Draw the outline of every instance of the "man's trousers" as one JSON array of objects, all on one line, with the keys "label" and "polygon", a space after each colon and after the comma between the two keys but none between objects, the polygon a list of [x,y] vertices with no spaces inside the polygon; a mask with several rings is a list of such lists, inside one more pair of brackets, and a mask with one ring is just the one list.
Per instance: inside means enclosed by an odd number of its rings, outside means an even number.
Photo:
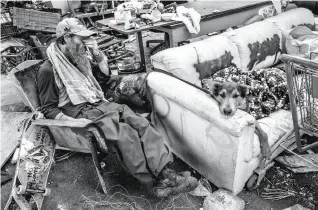
[{"label": "man's trousers", "polygon": [[172,162],[173,157],[171,152],[164,143],[163,137],[146,118],[134,113],[128,106],[109,102],[101,102],[98,106],[88,105],[75,117],[78,118],[85,118],[94,121],[98,127],[102,130],[106,138],[107,144],[111,144],[123,165],[134,177],[145,183],[152,183],[154,177],[157,177],[161,171],[168,163]]}]

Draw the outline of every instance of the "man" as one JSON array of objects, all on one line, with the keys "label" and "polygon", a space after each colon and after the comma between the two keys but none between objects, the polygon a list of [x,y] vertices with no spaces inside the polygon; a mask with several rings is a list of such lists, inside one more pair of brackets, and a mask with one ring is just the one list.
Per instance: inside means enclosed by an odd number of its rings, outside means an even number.
[{"label": "man", "polygon": [[58,25],[56,31],[57,41],[49,46],[47,50],[48,60],[43,63],[38,72],[37,78],[39,95],[41,104],[41,110],[46,118],[64,120],[77,120],[88,121],[93,120],[100,129],[104,132],[105,136],[114,149],[123,165],[134,177],[145,183],[153,183],[155,180],[154,194],[159,197],[164,197],[174,194],[194,190],[198,184],[197,180],[191,176],[189,172],[177,173],[168,166],[173,161],[172,152],[165,146],[163,138],[151,124],[144,118],[136,114],[127,106],[109,102],[104,99],[104,95],[99,84],[93,75],[92,67],[87,55],[86,49],[89,49],[91,55],[97,64],[101,73],[104,74],[105,78],[109,77],[109,71],[107,61],[107,57],[98,49],[96,40],[89,38],[95,33],[86,28],[77,18],[68,18],[61,21]]}]

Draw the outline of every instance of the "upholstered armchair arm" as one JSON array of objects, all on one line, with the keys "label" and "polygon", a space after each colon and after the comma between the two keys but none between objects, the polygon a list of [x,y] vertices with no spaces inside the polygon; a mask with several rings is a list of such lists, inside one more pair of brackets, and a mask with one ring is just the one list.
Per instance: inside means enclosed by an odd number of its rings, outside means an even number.
[{"label": "upholstered armchair arm", "polygon": [[[181,133],[185,132],[177,124],[182,124],[184,120],[189,124],[194,123],[189,119],[172,119],[171,116],[179,117],[174,113],[169,114],[170,110],[169,106],[173,104],[183,107],[186,112],[190,111],[191,112],[202,120],[203,124],[208,125],[207,127],[203,127],[195,129],[196,135],[204,133],[206,141],[212,141],[219,145],[231,141],[233,155],[238,156],[233,161],[235,162],[241,160],[247,163],[251,161],[252,159],[255,123],[255,118],[243,111],[237,109],[237,113],[229,119],[220,113],[218,104],[211,96],[196,88],[174,77],[158,72],[153,72],[148,75],[147,83],[149,88],[154,110],[153,110],[159,120],[162,115],[171,117],[168,119],[164,119],[170,124],[170,130],[177,129],[173,132]],[[217,138],[213,137],[214,133],[218,133],[224,137]]]},{"label": "upholstered armchair arm", "polygon": [[196,88],[168,75],[162,73],[156,72],[151,72],[148,77],[148,86],[151,88],[152,94],[156,93],[183,106],[197,115],[206,120],[225,132],[235,137],[239,137],[244,128],[248,126],[254,126],[255,118],[249,114],[241,110],[237,110],[237,112],[233,117],[229,118],[226,117],[220,113],[218,104],[211,96]]},{"label": "upholstered armchair arm", "polygon": [[149,89],[151,101],[153,109],[152,121],[161,134],[165,137],[165,142],[172,152],[208,179],[218,187],[230,190],[235,194],[241,191],[245,183],[252,173],[251,167],[256,167],[258,163],[253,157],[253,146],[255,126],[255,119],[247,113],[240,110],[231,118],[226,118],[220,113],[218,104],[211,96],[200,90],[178,79],[166,74],[157,72],[153,72],[148,75],[147,84]]},{"label": "upholstered armchair arm", "polygon": [[230,190],[235,194],[241,191],[245,183],[253,171],[249,169],[256,167],[258,163],[253,157],[253,146],[255,127],[255,119],[247,113],[240,110],[231,118],[227,118],[220,114],[218,103],[211,96],[200,90],[178,79],[166,74],[157,72],[153,72],[148,75],[147,83],[149,90],[153,110],[152,121],[161,134],[165,137],[165,142],[172,152],[208,179],[218,187]]}]

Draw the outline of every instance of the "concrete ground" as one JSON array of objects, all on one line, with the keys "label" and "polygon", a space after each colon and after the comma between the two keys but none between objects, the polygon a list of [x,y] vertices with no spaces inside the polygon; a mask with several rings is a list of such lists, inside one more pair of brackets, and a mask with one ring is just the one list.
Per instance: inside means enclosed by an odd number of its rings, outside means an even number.
[{"label": "concrete ground", "polygon": [[[115,156],[111,155],[104,160],[104,178],[107,183],[108,195],[102,194],[97,175],[95,171],[91,157],[87,154],[75,153],[66,159],[55,162],[52,167],[48,185],[52,190],[51,196],[45,198],[44,204],[42,209],[49,210],[53,209],[66,210],[72,209],[76,210],[87,209],[143,209],[148,210],[152,209],[156,210],[165,209],[198,209],[202,208],[204,197],[196,197],[189,194],[182,194],[178,196],[161,200],[156,198],[151,194],[149,189],[122,169]],[[259,190],[251,191],[243,190],[238,196],[244,200],[246,204],[245,210],[280,210],[298,203],[306,205],[301,198],[293,197],[276,201],[266,200],[261,197],[261,190],[270,184],[274,185],[280,184],[274,182],[278,171],[277,166],[271,169]],[[15,112],[28,110],[21,102],[17,94],[12,85],[5,76],[1,76],[1,110],[5,112]],[[318,192],[313,190],[318,188],[318,182],[317,173],[309,173],[305,176],[291,175],[295,181],[300,183],[300,188],[305,188],[312,192],[315,200],[318,201]],[[12,181],[1,186],[1,209],[3,209],[6,203],[10,193],[12,185]],[[186,169],[192,171],[197,178],[201,177],[184,163],[180,160],[176,158],[174,166],[178,171]],[[12,175],[14,174],[15,166],[9,163],[2,169]],[[143,40],[161,38],[163,35],[148,34],[144,34],[148,36]],[[136,51],[135,42],[127,44],[127,48]],[[56,154],[56,159],[65,153],[65,151],[58,151]],[[2,138],[0,144],[5,144],[9,139]],[[216,186],[212,186],[213,191],[217,190]],[[147,56],[147,62],[149,68],[149,56]],[[146,48],[146,55],[150,51]],[[318,209],[318,207],[311,207],[311,209]],[[304,194],[303,198],[307,197]]]}]

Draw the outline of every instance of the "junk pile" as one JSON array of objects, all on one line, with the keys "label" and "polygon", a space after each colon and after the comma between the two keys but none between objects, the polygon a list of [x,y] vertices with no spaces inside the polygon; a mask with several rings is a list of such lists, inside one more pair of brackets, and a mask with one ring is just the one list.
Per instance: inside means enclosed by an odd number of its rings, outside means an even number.
[{"label": "junk pile", "polygon": [[[46,43],[51,43],[55,38],[51,35],[55,33],[55,29],[61,18],[61,9],[53,8],[52,3],[50,2],[15,1],[1,1],[1,40],[2,44],[1,49],[1,65],[2,63],[1,73],[8,73],[15,67],[24,61],[28,60],[41,59],[46,58]],[[41,44],[37,38],[39,36],[44,36],[48,37]]]},{"label": "junk pile", "polygon": [[[27,60],[43,59],[47,58],[46,50],[51,43],[56,41],[55,30],[58,23],[62,18],[62,14],[61,9],[53,8],[52,3],[38,1],[34,2],[30,1],[1,1],[1,36],[2,42],[1,51],[1,73],[6,74],[10,72],[14,67]],[[124,102],[131,98],[131,103],[139,107],[148,103],[146,99],[146,92],[144,89],[145,85],[135,85],[144,83],[146,74],[139,76],[129,75],[124,80],[122,75],[142,72],[145,68],[136,59],[135,52],[127,50],[123,39],[116,38],[112,33],[102,32],[96,28],[92,28],[98,33],[93,37],[97,42],[99,49],[104,52],[108,59],[109,68],[112,74],[112,79],[104,86],[113,88],[107,89],[109,98],[115,102]],[[100,8],[101,4],[92,2],[88,4],[83,3],[81,9],[85,12],[96,10],[108,9],[106,8]],[[145,8],[151,9],[155,5],[152,3],[145,4]],[[130,7],[127,1],[126,6],[122,5],[119,7]],[[107,81],[100,81],[104,84]],[[173,8],[169,6],[165,9]],[[115,83],[119,87],[114,87]],[[127,89],[127,85],[132,85]]]},{"label": "junk pile", "polygon": [[317,199],[317,194],[318,176],[316,172],[311,174],[307,173],[298,174],[288,170],[284,167],[278,166],[273,166],[266,176],[266,182],[264,186],[260,190],[260,196],[264,199],[275,201],[284,199],[288,199],[292,203],[298,203],[302,205],[307,208],[316,209],[318,203]]},{"label": "junk pile", "polygon": [[33,60],[37,58],[35,50],[29,45],[28,44],[26,40],[22,39],[15,38],[11,38],[2,42],[1,51],[1,73],[8,73],[16,66],[24,61],[29,60]]},{"label": "junk pile", "polygon": [[245,206],[245,201],[240,198],[234,195],[230,192],[226,190],[222,189],[220,189],[212,193],[212,189],[207,179],[203,177],[199,181],[198,187],[193,191],[189,193],[194,196],[205,197],[204,199],[203,206],[202,210],[243,210]]},{"label": "junk pile", "polygon": [[8,201],[4,209],[8,210],[20,208],[23,209],[41,209],[43,203],[44,197],[50,195],[51,189],[46,187],[51,166],[54,160],[55,146],[55,142],[53,141],[48,128],[37,126],[31,126],[32,129],[27,129],[28,125],[25,125],[23,133],[21,137],[20,146],[17,150],[12,160],[17,163],[15,177],[14,175],[13,182],[12,191]]},{"label": "junk pile", "polygon": [[[2,63],[1,73],[9,73],[12,69],[23,61],[35,59],[47,59],[46,50],[49,45],[56,40],[55,33],[56,26],[62,18],[62,14],[61,9],[53,8],[51,1],[44,2],[38,1],[34,2],[30,1],[1,1],[1,39],[2,43],[1,52],[1,65]],[[110,64],[117,64],[117,62],[122,62],[122,58],[134,57],[134,53],[130,51],[126,50],[125,46],[120,43],[124,40],[117,39],[113,36],[99,31],[94,38],[96,39],[100,49],[106,53]],[[88,9],[86,4],[83,4],[81,8],[88,11],[91,6],[101,9],[99,4],[95,5],[88,4]],[[129,68],[125,65],[125,70]]]},{"label": "junk pile", "polygon": [[184,23],[188,29],[190,33],[199,33],[200,29],[200,23],[201,15],[192,8],[186,8],[183,6],[177,6],[176,2],[164,6],[164,4],[160,3],[160,0],[155,1],[151,0],[144,0],[143,2],[137,1],[126,2],[117,6],[117,9],[114,14],[115,16],[115,24],[124,24],[125,30],[133,29],[137,29],[141,26],[154,24],[161,21],[180,21]]}]

